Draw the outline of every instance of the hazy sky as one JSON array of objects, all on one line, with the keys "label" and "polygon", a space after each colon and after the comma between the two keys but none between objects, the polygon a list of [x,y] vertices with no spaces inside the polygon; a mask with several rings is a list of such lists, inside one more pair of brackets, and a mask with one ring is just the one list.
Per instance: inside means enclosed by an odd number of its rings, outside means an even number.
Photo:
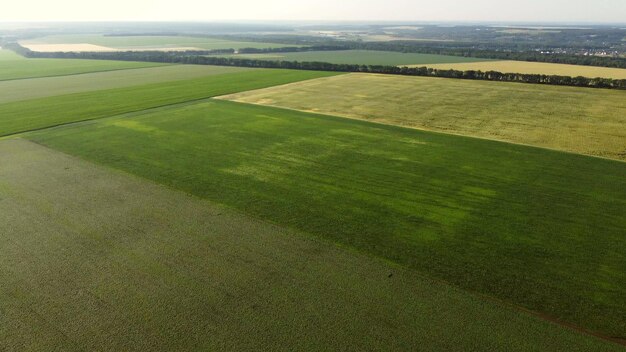
[{"label": "hazy sky", "polygon": [[504,21],[597,22],[626,22],[626,0],[356,0],[224,0],[218,1],[198,0],[4,0],[0,6],[0,21],[133,20],[331,20],[447,21]]}]

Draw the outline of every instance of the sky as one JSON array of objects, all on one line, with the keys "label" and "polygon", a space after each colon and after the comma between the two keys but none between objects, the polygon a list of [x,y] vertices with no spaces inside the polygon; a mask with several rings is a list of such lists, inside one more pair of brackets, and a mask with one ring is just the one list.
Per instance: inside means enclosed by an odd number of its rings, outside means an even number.
[{"label": "sky", "polygon": [[266,21],[270,20],[291,21],[303,20],[322,21],[456,21],[469,22],[473,21],[530,22],[555,22],[576,23],[585,22],[626,23],[626,0],[417,0],[222,0],[218,1],[200,0],[3,0],[0,9],[0,21],[8,22],[25,21],[160,21],[226,21],[247,20]]}]

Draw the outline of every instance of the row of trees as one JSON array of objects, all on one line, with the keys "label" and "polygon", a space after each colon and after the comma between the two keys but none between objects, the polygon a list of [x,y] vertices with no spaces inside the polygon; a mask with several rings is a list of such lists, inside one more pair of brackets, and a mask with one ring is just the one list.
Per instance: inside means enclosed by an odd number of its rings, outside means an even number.
[{"label": "row of trees", "polygon": [[348,47],[340,45],[317,45],[313,46],[293,46],[289,47],[267,48],[243,48],[238,50],[239,53],[244,54],[250,54],[273,53],[300,52],[315,51],[328,51],[351,50]]},{"label": "row of trees", "polygon": [[604,78],[595,78],[534,74],[505,73],[494,71],[475,71],[443,70],[424,67],[405,67],[374,65],[336,64],[321,62],[273,61],[200,55],[187,52],[161,52],[157,51],[143,52],[98,52],[64,53],[60,52],[50,53],[33,52],[15,43],[5,46],[25,56],[35,58],[105,59],[110,60],[139,61],[210,65],[262,68],[274,68],[308,70],[348,72],[356,72],[433,77],[528,83],[583,87],[621,89],[626,89],[626,79],[619,80]]},{"label": "row of trees", "polygon": [[[372,50],[457,56],[507,60],[569,64],[617,68],[626,68],[626,57],[585,55],[581,54],[586,52],[592,53],[601,48],[611,51],[603,41],[593,44],[588,43],[591,38],[587,38],[584,44],[584,48],[574,44],[581,42],[579,38],[571,37],[567,40],[561,39],[557,40],[558,45],[554,43],[498,42],[453,41],[447,42],[403,40],[368,42],[360,41],[346,41],[338,42],[332,39],[309,36],[277,35],[259,36],[250,36],[236,35],[234,36],[223,36],[224,39],[232,40],[273,42],[294,45],[312,45],[322,47],[335,47],[328,50]],[[595,29],[597,33],[607,31]],[[438,32],[444,28],[437,28]]]},{"label": "row of trees", "polygon": [[570,86],[600,88],[626,89],[626,79],[619,80],[604,78],[595,78],[534,74],[505,73],[494,71],[481,71],[469,70],[465,71],[436,69],[424,67],[405,67],[374,65],[334,64],[330,63],[318,62],[272,61],[216,57],[179,57],[177,62],[195,64],[199,64],[264,68],[274,68],[331,71],[372,73],[432,77],[513,82]]},{"label": "row of trees", "polygon": [[541,51],[533,50],[522,51],[508,50],[479,49],[470,47],[443,47],[427,46],[421,43],[401,42],[366,42],[364,43],[355,42],[351,43],[346,43],[345,47],[352,49],[371,50],[392,51],[410,53],[419,53],[471,57],[503,60],[507,60],[554,63],[579,65],[618,68],[626,68],[626,58],[586,55],[580,55],[553,53],[542,53]]},{"label": "row of trees", "polygon": [[293,45],[313,45],[321,47],[327,46],[336,48],[328,50],[372,50],[457,56],[507,60],[569,64],[617,68],[626,68],[626,58],[622,57],[583,55],[584,52],[592,53],[602,48],[611,51],[606,45],[590,44],[586,41],[584,45],[587,49],[575,45],[572,38],[568,41],[559,41],[559,45],[544,43],[498,42],[471,42],[458,41],[446,42],[402,40],[370,42],[358,41],[344,41],[339,43],[326,38],[278,35],[262,36],[224,36],[224,39],[251,41],[268,41]]}]

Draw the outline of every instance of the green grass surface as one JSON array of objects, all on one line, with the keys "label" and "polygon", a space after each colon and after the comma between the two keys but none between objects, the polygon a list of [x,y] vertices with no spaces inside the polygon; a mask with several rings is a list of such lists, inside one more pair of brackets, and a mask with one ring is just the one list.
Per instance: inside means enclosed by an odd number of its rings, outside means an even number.
[{"label": "green grass surface", "polygon": [[60,59],[27,59],[4,59],[0,60],[0,81],[7,80],[68,75],[93,72],[119,70],[137,68],[163,66],[164,64],[159,63],[133,62],[98,60]]},{"label": "green grass surface", "polygon": [[84,93],[80,93],[0,104],[0,136],[72,122],[105,117],[128,112],[142,110],[159,106],[178,103],[225,94],[289,83],[312,78],[323,77],[336,74],[324,72],[287,70],[250,70],[241,72],[209,76],[196,79],[154,84]]},{"label": "green grass surface", "polygon": [[275,106],[416,128],[478,137],[531,145],[615,159],[626,160],[626,91],[618,91],[499,82],[491,82],[419,77],[408,77],[373,74],[349,74],[340,76],[236,94],[225,98],[241,102]]},{"label": "green grass surface", "polygon": [[123,49],[134,48],[154,48],[177,47],[194,47],[211,50],[216,49],[266,48],[290,47],[294,45],[276,43],[248,42],[234,41],[203,37],[167,36],[114,36],[92,35],[57,35],[22,41],[22,43],[29,44],[83,44],[83,43]]},{"label": "green grass surface", "polygon": [[250,54],[231,55],[227,57],[244,58],[265,59],[273,61],[278,61],[325,62],[337,64],[387,65],[395,66],[398,65],[420,65],[446,63],[461,63],[487,61],[489,59],[472,58],[427,54],[359,50],[344,50],[342,51],[321,51],[286,53]]},{"label": "green grass surface", "polygon": [[353,120],[229,102],[212,100],[176,108],[165,108],[128,119],[109,119],[35,133],[28,138],[53,148],[126,171],[234,208],[287,227],[299,229],[401,264],[469,290],[480,292],[604,334],[625,338],[626,256],[626,163],[497,142],[420,131]]},{"label": "green grass surface", "polygon": [[264,222],[132,176],[107,169],[22,140],[6,140],[0,142],[0,351],[308,351],[316,350],[481,351],[532,351],[605,352],[622,350],[619,346],[580,334],[494,302],[486,301],[443,284],[425,279],[412,272]]},{"label": "green grass surface", "polygon": [[25,60],[25,58],[13,52],[14,51],[0,49],[0,61],[11,60]]},{"label": "green grass surface", "polygon": [[198,78],[207,76],[252,70],[247,68],[201,65],[170,65],[166,66],[100,72],[66,76],[37,78],[5,81],[0,81],[0,104],[9,102],[76,93],[134,86],[164,82]]}]

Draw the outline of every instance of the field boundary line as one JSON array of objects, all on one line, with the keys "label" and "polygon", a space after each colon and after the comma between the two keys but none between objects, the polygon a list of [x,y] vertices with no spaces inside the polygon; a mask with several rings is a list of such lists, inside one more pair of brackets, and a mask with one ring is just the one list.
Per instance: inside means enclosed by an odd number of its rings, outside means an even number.
[{"label": "field boundary line", "polygon": [[[103,119],[119,117],[129,114],[135,114],[143,111],[147,111],[179,105],[183,106],[185,104],[194,103],[209,99],[213,99],[218,96],[205,96],[207,97],[196,98],[188,100],[160,105],[155,106],[143,109],[133,110],[113,115],[83,119],[50,125],[44,127],[29,129],[2,134],[0,134],[0,140],[7,137],[19,135],[31,132],[35,132],[79,123]],[[275,85],[263,88],[252,89],[248,89],[226,94],[222,94],[219,96],[224,96],[233,94],[237,94],[260,89],[270,88],[284,86],[317,79],[328,78],[328,77],[313,77],[289,83]],[[65,96],[75,94],[81,94],[79,93],[72,93],[65,95],[58,95],[61,96]],[[329,77],[332,77],[346,73],[338,73]],[[169,81],[172,82],[181,82],[186,80],[178,80],[176,81]],[[231,73],[221,73],[215,76],[217,76]],[[113,90],[118,89],[124,89],[122,88],[113,88]],[[27,100],[22,100],[21,102],[29,101]],[[98,92],[97,90],[90,93]],[[133,87],[140,87],[138,86],[130,86]],[[220,101],[227,101],[223,99]],[[261,68],[259,69],[263,70],[265,69]],[[180,64],[175,64],[175,66]]]},{"label": "field boundary line", "polygon": [[139,115],[151,112],[155,110],[172,107],[190,105],[205,100],[212,99],[212,97],[204,97],[200,98],[185,101],[160,105],[148,108],[128,111],[120,114],[89,118],[73,121],[55,124],[43,127],[19,131],[0,135],[0,140],[28,133],[35,132],[62,127],[81,124],[83,123],[112,118],[121,118],[127,115]]},{"label": "field boundary line", "polygon": [[[322,112],[318,112],[309,110],[303,110],[275,105],[268,105],[257,103],[244,102],[236,100],[232,100],[224,98],[230,94],[209,98],[212,99],[235,103],[252,105],[306,113],[333,118],[345,119],[389,127],[427,132],[460,137],[476,139],[487,141],[509,144],[528,147],[574,155],[589,157],[605,160],[626,163],[626,160],[614,159],[600,156],[577,153],[558,149],[527,144],[516,142],[512,142],[504,140],[461,134],[457,133],[445,132],[423,128],[397,125],[378,121],[373,121],[352,117],[326,114]],[[328,77],[326,77],[317,79],[323,79]]]},{"label": "field boundary line", "polygon": [[[480,140],[520,146],[545,150],[572,155],[595,158],[602,160],[626,163],[626,160],[622,160],[599,156],[572,152],[558,149],[502,140],[456,133],[438,131],[419,127],[403,126],[377,121],[371,121],[353,117],[326,114],[319,112],[307,110],[303,110],[275,105],[267,105],[258,103],[244,102],[223,98],[227,96],[244,92],[251,92],[268,88],[261,88],[252,90],[214,96],[205,97],[161,105],[156,106],[144,109],[133,110],[119,114],[85,119],[51,125],[43,127],[18,131],[5,134],[0,134],[0,140],[19,135],[51,129],[68,126],[105,119],[113,118],[134,117],[125,115],[138,115],[160,109],[188,105],[197,103],[207,100],[216,100],[238,104],[251,105],[297,112],[306,113],[332,119],[345,119],[361,123],[370,124],[396,129],[421,131],[426,132]],[[299,81],[280,85],[268,87],[271,88],[297,84],[303,81]],[[309,79],[304,81],[325,79],[330,77],[323,77]]]},{"label": "field boundary line", "polygon": [[[280,106],[268,105],[236,101],[222,98],[231,94],[218,96],[198,98],[181,102],[166,104],[152,107],[145,109],[134,110],[114,115],[85,119],[63,123],[56,124],[44,127],[19,131],[6,134],[0,135],[0,140],[24,134],[62,127],[72,126],[104,119],[121,118],[130,118],[161,109],[181,107],[188,105],[192,105],[207,100],[216,100],[238,104],[258,106],[304,113],[315,115],[322,117],[336,119],[344,119],[367,124],[372,124],[388,128],[419,131],[480,140],[527,147],[578,156],[587,157],[616,162],[626,163],[626,160],[615,159],[593,155],[583,154],[551,148],[521,143],[455,133],[444,132],[422,128],[398,125],[376,121],[370,121],[358,118],[326,114],[318,112],[297,109]],[[279,86],[285,86],[298,83],[294,82]],[[328,77],[314,78],[315,79],[323,79]]]},{"label": "field boundary line", "polygon": [[[5,82],[25,80],[32,79],[47,78],[58,77],[62,77],[82,75],[97,73],[113,72],[118,71],[123,71],[141,69],[162,67],[165,66],[180,66],[184,64],[173,63],[175,64],[162,63],[164,64],[159,65],[139,67],[133,67],[113,69],[101,70],[97,71],[83,72],[68,74],[49,75],[43,76],[38,76],[18,78],[6,79],[0,79],[0,82]],[[76,60],[81,60],[80,58]]]}]

